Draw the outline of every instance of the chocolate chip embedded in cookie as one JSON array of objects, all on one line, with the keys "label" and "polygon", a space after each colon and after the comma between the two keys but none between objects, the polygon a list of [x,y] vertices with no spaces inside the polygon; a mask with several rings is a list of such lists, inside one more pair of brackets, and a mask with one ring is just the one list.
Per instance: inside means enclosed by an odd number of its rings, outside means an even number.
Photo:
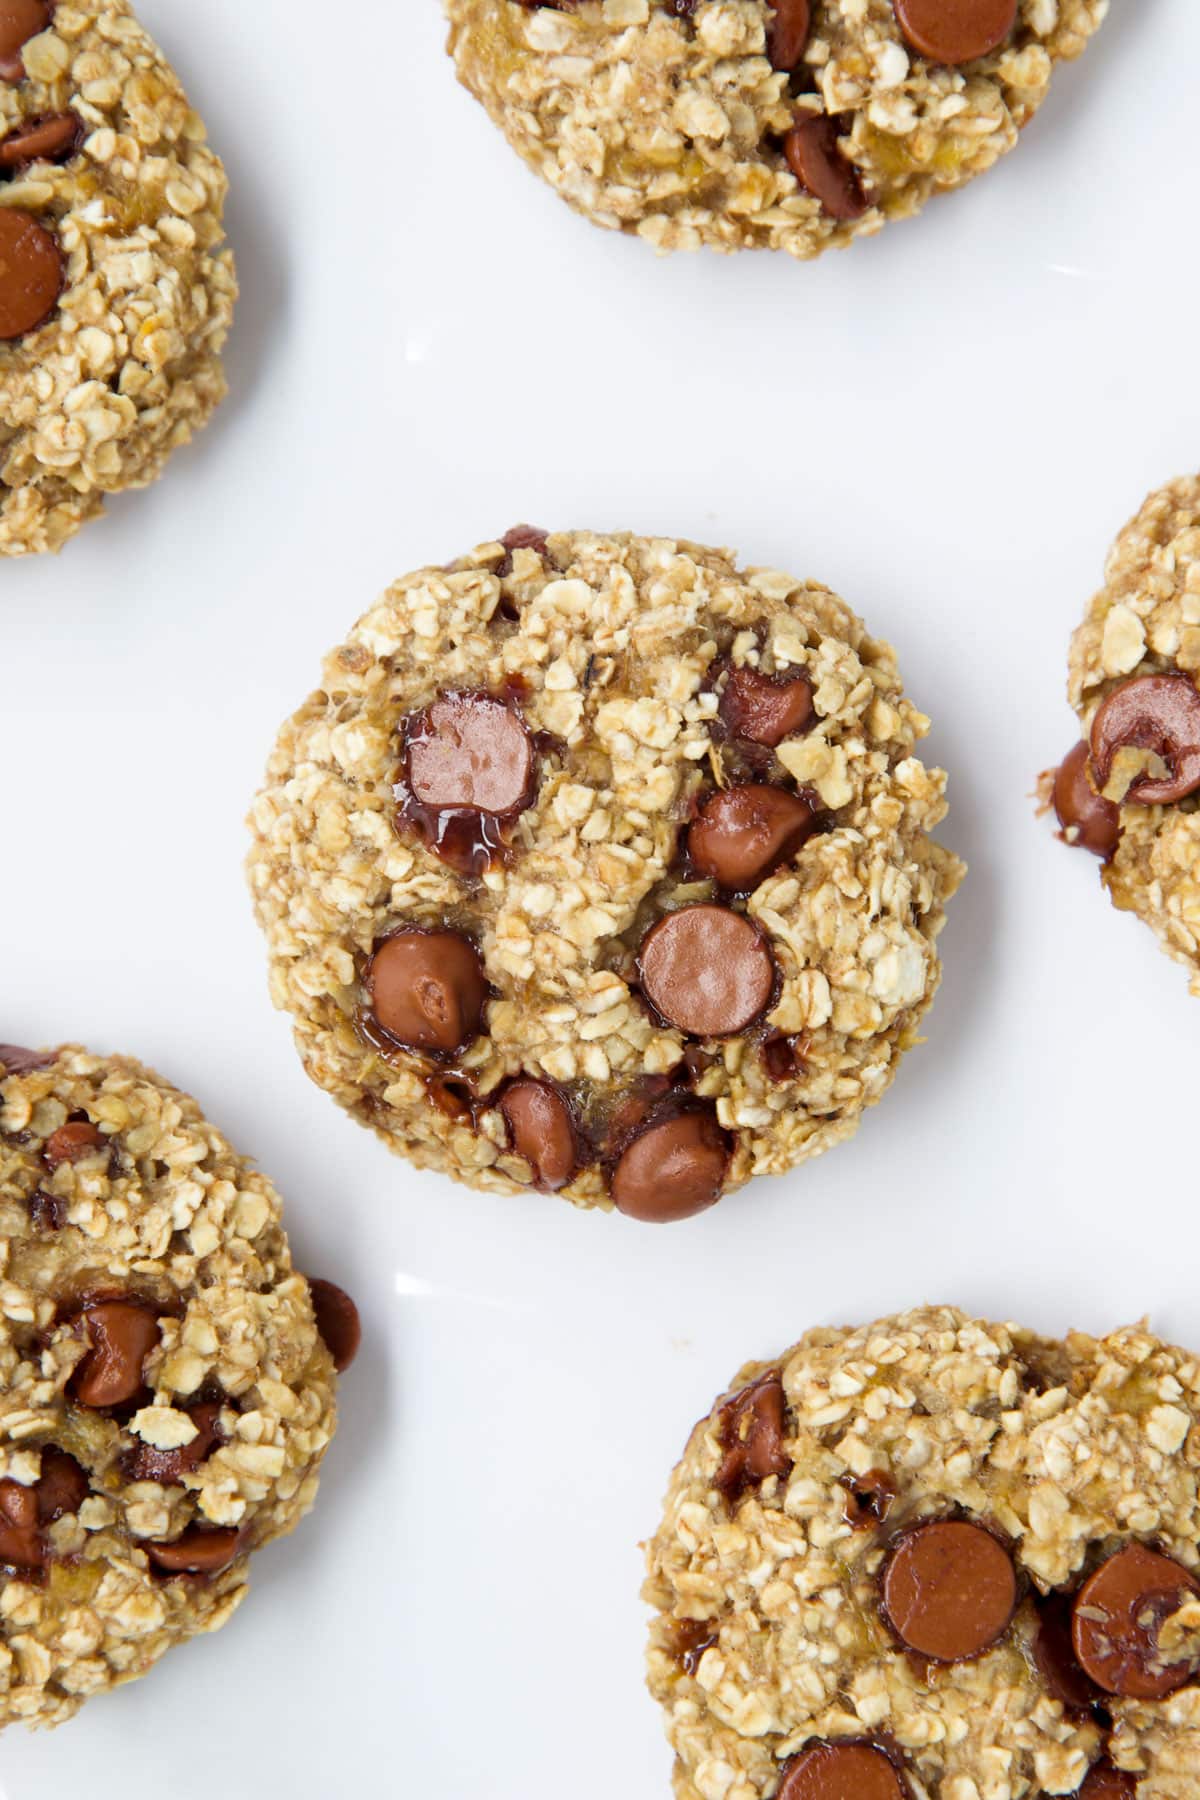
[{"label": "chocolate chip embedded in cookie", "polygon": [[684,1110],[651,1119],[629,1143],[612,1170],[610,1190],[613,1205],[628,1216],[649,1223],[668,1223],[690,1218],[714,1205],[723,1193],[732,1155],[732,1136],[721,1128],[710,1108],[691,1105]]},{"label": "chocolate chip embedded in cookie", "polygon": [[780,865],[787,862],[819,823],[819,810],[806,795],[755,782],[720,791],[704,804],[687,833],[687,853],[699,873],[712,879],[720,887],[735,893],[748,893]]},{"label": "chocolate chip embedded in cookie", "polygon": [[1138,1780],[1131,1774],[1119,1770],[1106,1761],[1093,1767],[1079,1790],[1079,1800],[1134,1800],[1138,1792]]},{"label": "chocolate chip embedded in cookie", "polygon": [[63,258],[56,237],[27,211],[0,206],[0,340],[12,342],[35,332],[49,320],[59,300],[64,280]]},{"label": "chocolate chip embedded in cookie", "polygon": [[638,959],[642,990],[661,1018],[687,1035],[703,1038],[727,1037],[744,1030],[765,1012],[775,984],[775,967],[769,944],[760,929],[743,915],[719,904],[696,904],[670,914],[653,927],[641,944]]},{"label": "chocolate chip embedded in cookie", "polygon": [[1018,0],[895,0],[896,17],[905,39],[912,48],[935,63],[956,67],[986,57],[1006,43],[1014,31],[1018,14]]},{"label": "chocolate chip embedded in cookie", "polygon": [[465,1047],[480,1030],[487,994],[487,984],[478,951],[463,935],[454,931],[415,929],[398,931],[379,944],[364,972],[363,983],[373,1020],[387,1037],[410,1049],[445,1055]]},{"label": "chocolate chip embedded in cookie", "polygon": [[24,47],[29,41],[47,29],[51,22],[52,10],[48,0],[0,0],[0,81],[15,84],[25,80],[25,70],[21,54]]},{"label": "chocolate chip embedded in cookie", "polygon": [[862,1742],[821,1743],[805,1750],[786,1765],[776,1800],[848,1800],[908,1800],[911,1792],[891,1758],[881,1748]]},{"label": "chocolate chip embedded in cookie", "polygon": [[1107,861],[1115,850],[1120,837],[1120,812],[1118,807],[1098,792],[1093,782],[1089,745],[1082,740],[1069,753],[1053,776],[1051,800],[1066,843],[1089,851]]},{"label": "chocolate chip embedded in cookie", "polygon": [[890,1556],[882,1581],[882,1603],[889,1622],[905,1646],[932,1661],[950,1663],[980,1656],[1005,1634],[1017,1605],[1017,1579],[1010,1555],[987,1529],[963,1520],[946,1520],[916,1527],[902,1538]]},{"label": "chocolate chip embedded in cookie", "polygon": [[349,1294],[331,1281],[310,1277],[309,1287],[318,1332],[330,1353],[338,1372],[342,1373],[353,1363],[361,1346],[362,1328],[357,1306]]},{"label": "chocolate chip embedded in cookie", "polygon": [[1162,1623],[1200,1592],[1200,1581],[1179,1563],[1144,1546],[1132,1544],[1104,1561],[1081,1589],[1073,1607],[1072,1642],[1081,1667],[1090,1679],[1106,1693],[1143,1700],[1160,1700],[1187,1684],[1196,1673],[1192,1664],[1167,1662],[1158,1641]]}]

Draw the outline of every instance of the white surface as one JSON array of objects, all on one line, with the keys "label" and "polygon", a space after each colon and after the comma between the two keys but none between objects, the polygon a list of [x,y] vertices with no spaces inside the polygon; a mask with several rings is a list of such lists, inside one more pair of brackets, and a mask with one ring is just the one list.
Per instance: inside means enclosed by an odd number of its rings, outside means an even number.
[{"label": "white surface", "polygon": [[[258,1559],[250,1599],[234,1622],[50,1737],[9,1732],[0,1751],[0,1800],[326,1796],[357,1791],[440,1800],[667,1800],[669,1759],[643,1681],[639,1551],[688,1428],[744,1358],[781,1349],[805,1328],[940,1298],[1049,1329],[1110,1326],[1149,1311],[1161,1331],[1200,1343],[1191,1162],[1197,1004],[1144,928],[1110,911],[1092,858],[1061,850],[1027,799],[1036,772],[1073,741],[1063,690],[1066,642],[1115,532],[1152,485],[1195,466],[1194,84],[1200,17],[1191,0],[1125,0],[1003,167],[915,221],[812,267],[769,256],[667,260],[579,221],[525,171],[453,79],[432,0],[361,0],[331,17],[315,0],[143,0],[230,167],[244,298],[230,360],[234,399],[154,491],[122,499],[58,559],[4,566],[0,1036],[135,1051],[188,1087],[283,1187],[298,1258],[357,1294],[367,1328],[317,1512],[296,1537]],[[278,723],[317,682],[320,657],[389,579],[522,520],[689,535],[829,582],[899,647],[910,693],[936,720],[928,752],[952,771],[947,838],[972,864],[943,941],[947,978],[923,1048],[851,1146],[684,1226],[654,1230],[539,1198],[487,1200],[394,1161],[307,1082],[265,993],[265,963],[240,876],[244,815]]]}]

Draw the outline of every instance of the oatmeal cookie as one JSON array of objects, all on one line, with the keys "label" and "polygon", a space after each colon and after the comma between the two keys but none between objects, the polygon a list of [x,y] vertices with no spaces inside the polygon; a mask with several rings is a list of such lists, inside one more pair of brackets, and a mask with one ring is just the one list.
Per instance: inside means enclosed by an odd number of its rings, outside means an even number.
[{"label": "oatmeal cookie", "polygon": [[1166,951],[1192,970],[1191,991],[1200,993],[1200,513],[1200,478],[1187,476],[1154,493],[1119,536],[1108,558],[1105,587],[1095,596],[1071,643],[1068,693],[1084,733],[1058,770],[1042,777],[1042,797],[1053,804],[1066,842],[1100,856],[1102,880],[1117,908],[1138,914],[1156,933]]},{"label": "oatmeal cookie", "polygon": [[666,1712],[678,1800],[1023,1800],[1074,1794],[1097,1800],[1195,1800],[1200,1759],[1200,1361],[1138,1328],[1055,1341],[932,1307],[856,1329],[815,1329],[773,1363],[748,1365],[694,1430],[668,1490],[664,1519],[648,1551],[649,1685]]},{"label": "oatmeal cookie", "polygon": [[273,1000],[293,1015],[298,1049],[312,1078],[399,1152],[471,1184],[503,1193],[531,1184],[654,1221],[688,1216],[755,1174],[779,1173],[846,1138],[888,1085],[939,982],[935,940],[962,868],[928,833],[944,815],[944,777],[913,754],[929,723],[904,698],[894,657],[828,589],[770,570],[739,570],[728,554],[682,542],[517,529],[445,568],[426,568],[396,583],[327,659],[322,686],[284,726],[252,817],[251,885],[269,947]]},{"label": "oatmeal cookie", "polygon": [[0,556],[55,550],[103,508],[103,495],[154,481],[171,453],[203,425],[226,391],[219,354],[232,318],[236,289],[232,255],[223,246],[224,172],[175,76],[124,0],[0,0]]},{"label": "oatmeal cookie", "polygon": [[1079,55],[1106,15],[1108,0],[558,0],[447,0],[451,50],[460,78],[527,163],[579,211],[600,225],[638,234],[660,249],[775,247],[805,260],[917,212],[933,194],[961,186],[1008,152],[1045,97],[1055,63]]},{"label": "oatmeal cookie", "polygon": [[335,1367],[345,1367],[357,1344],[357,1315],[341,1290],[294,1273],[275,1188],[205,1120],[195,1102],[128,1057],[98,1058],[73,1045],[41,1053],[0,1044],[0,1724],[58,1725],[95,1694],[144,1674],[171,1646],[223,1624],[245,1596],[251,1552],[291,1530],[314,1502],[319,1467],[335,1426]]}]

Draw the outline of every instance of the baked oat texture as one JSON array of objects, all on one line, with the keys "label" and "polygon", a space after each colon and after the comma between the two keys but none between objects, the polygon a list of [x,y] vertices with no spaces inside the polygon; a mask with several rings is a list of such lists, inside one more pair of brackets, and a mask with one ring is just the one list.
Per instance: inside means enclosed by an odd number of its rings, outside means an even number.
[{"label": "baked oat texture", "polygon": [[[715,1486],[724,1456],[720,1402],[695,1428],[668,1490],[663,1522],[649,1548],[645,1597],[653,1608],[648,1683],[666,1712],[678,1800],[763,1800],[776,1793],[786,1760],[816,1741],[865,1740],[885,1744],[903,1770],[915,1800],[1021,1800],[1076,1793],[1090,1768],[1104,1760],[1138,1778],[1137,1800],[1194,1800],[1200,1759],[1200,1687],[1194,1679],[1164,1702],[1102,1697],[1104,1706],[1070,1711],[1039,1673],[1039,1610],[1054,1591],[1074,1595],[1089,1570],[1130,1542],[1151,1543],[1195,1572],[1200,1564],[1200,1363],[1139,1328],[1050,1342],[1018,1328],[978,1322],[953,1309],[927,1308],[857,1329],[812,1331],[774,1364],[750,1364],[735,1378],[735,1390],[770,1370],[783,1371],[785,1468],[731,1504]],[[916,1522],[947,1515],[982,1522],[1012,1548],[1022,1595],[1011,1625],[993,1648],[974,1660],[928,1668],[899,1647],[880,1616],[879,1577],[889,1547]],[[895,1494],[884,1522],[854,1513],[852,1485]],[[1195,1632],[1195,1601],[1179,1617]]]},{"label": "baked oat texture", "polygon": [[[577,209],[598,224],[638,234],[660,250],[774,248],[804,259],[879,231],[887,221],[914,215],[935,194],[961,186],[1006,153],[1044,100],[1056,62],[1078,56],[1105,17],[1108,0],[1021,0],[1015,29],[997,49],[958,68],[931,63],[904,39],[891,0],[812,0],[810,37],[795,72],[772,69],[768,48],[775,12],[768,0],[700,0],[690,17],[676,0],[579,0],[570,11],[503,0],[448,0],[449,44],[460,78],[527,163]],[[835,117],[841,154],[856,171],[867,203],[857,217],[838,219],[801,187],[780,146],[795,122],[816,115]]]},{"label": "baked oat texture", "polygon": [[57,309],[45,324],[14,342],[0,343],[0,556],[55,550],[103,509],[104,495],[149,484],[161,474],[169,455],[205,423],[227,390],[219,356],[232,319],[236,290],[233,257],[223,245],[224,171],[172,70],[124,0],[57,0],[50,27],[23,46],[24,81],[0,81],[0,141],[46,115],[76,114],[81,128],[79,148],[64,162],[38,160],[6,181],[0,170],[0,207],[25,210],[55,234],[65,260],[65,284]]},{"label": "baked oat texture", "polygon": [[[335,1366],[316,1330],[306,1279],[293,1270],[276,1190],[202,1115],[195,1102],[128,1057],[98,1058],[73,1045],[39,1056],[0,1045],[0,1561],[13,1560],[21,1498],[45,1476],[57,1451],[76,1461],[74,1505],[44,1530],[26,1566],[0,1573],[0,1724],[58,1725],[92,1695],[143,1675],[171,1646],[224,1624],[247,1593],[249,1552],[290,1531],[315,1500],[318,1469],[335,1427]],[[116,1297],[142,1308],[153,1344],[141,1365],[142,1389],[125,1404],[98,1408],[83,1399],[97,1339],[88,1303]],[[149,1548],[182,1540],[222,1565],[206,1576],[155,1570]]]},{"label": "baked oat texture", "polygon": [[[283,727],[253,812],[249,871],[257,916],[268,938],[272,999],[293,1015],[297,1046],[310,1076],[395,1150],[479,1188],[509,1193],[538,1174],[512,1148],[495,1097],[519,1073],[552,1083],[567,1096],[586,1148],[563,1193],[579,1206],[608,1206],[612,1121],[636,1098],[679,1084],[731,1137],[726,1191],[759,1174],[779,1173],[847,1138],[890,1083],[940,980],[935,941],[963,868],[928,832],[943,818],[945,777],[914,754],[929,722],[904,698],[894,655],[827,589],[769,569],[739,569],[730,554],[679,541],[521,529],[444,568],[426,568],[395,583],[326,659],[323,684]],[[735,906],[762,929],[779,969],[771,1009],[753,1031],[697,1043],[653,1015],[637,994],[636,952],[650,924],[684,905],[713,899],[713,886],[679,865],[681,834],[704,796],[746,779],[747,772],[810,795],[824,826]],[[450,691],[511,691],[515,683],[528,728],[549,738],[533,803],[515,820],[508,857],[478,878],[460,875],[395,820],[402,722]],[[478,944],[492,991],[482,1031],[455,1061],[455,1076],[475,1097],[471,1116],[436,1091],[438,1064],[364,1032],[364,970],[375,946],[400,928],[450,925]],[[719,725],[723,691],[738,669],[808,679],[813,720],[748,769]],[[796,1052],[784,1079],[767,1069],[763,1032]]]}]

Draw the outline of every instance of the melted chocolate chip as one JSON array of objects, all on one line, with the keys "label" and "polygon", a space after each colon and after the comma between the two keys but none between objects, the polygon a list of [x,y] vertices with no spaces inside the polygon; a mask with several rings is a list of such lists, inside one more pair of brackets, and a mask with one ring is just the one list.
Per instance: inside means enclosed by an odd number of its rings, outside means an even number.
[{"label": "melted chocolate chip", "polygon": [[874,1469],[862,1476],[848,1480],[844,1516],[847,1523],[855,1530],[867,1530],[885,1522],[890,1514],[897,1495],[897,1489],[894,1479],[885,1469]]},{"label": "melted chocolate chip", "polygon": [[719,704],[719,715],[729,735],[774,749],[787,737],[804,731],[813,723],[814,714],[811,682],[804,676],[768,676],[748,666],[731,670]]},{"label": "melted chocolate chip", "polygon": [[722,1407],[718,1421],[718,1440],[724,1452],[713,1483],[732,1510],[751,1488],[758,1488],[771,1477],[787,1478],[793,1465],[784,1448],[786,1404],[781,1374],[773,1369],[732,1395]]},{"label": "melted chocolate chip", "polygon": [[1065,842],[1091,852],[1106,861],[1113,855],[1121,835],[1119,808],[1097,792],[1091,781],[1088,743],[1082,741],[1068,753],[1054,776],[1053,803]]},{"label": "melted chocolate chip", "polygon": [[30,120],[0,141],[0,171],[20,172],[39,161],[61,163],[74,154],[83,141],[83,127],[75,114],[68,112]]},{"label": "melted chocolate chip", "polygon": [[91,1346],[72,1375],[68,1390],[79,1404],[100,1409],[114,1408],[135,1399],[144,1385],[143,1363],[160,1341],[160,1327],[155,1313],[148,1308],[125,1300],[98,1301],[84,1308],[77,1318]]},{"label": "melted chocolate chip", "polygon": [[943,1520],[915,1528],[899,1541],[884,1570],[882,1588],[884,1612],[904,1646],[933,1662],[952,1663],[979,1657],[1004,1634],[1012,1620],[1018,1597],[1016,1574],[1012,1559],[1001,1543],[984,1528],[965,1521]]},{"label": "melted chocolate chip", "polygon": [[324,1279],[310,1278],[309,1285],[318,1332],[334,1360],[336,1370],[341,1374],[353,1363],[360,1347],[362,1334],[360,1317],[355,1302],[343,1289]]},{"label": "melted chocolate chip", "polygon": [[687,853],[694,867],[729,892],[746,893],[791,858],[816,827],[819,813],[807,797],[779,787],[755,783],[725,789],[707,801],[687,832]]},{"label": "melted chocolate chip", "polygon": [[771,0],[774,16],[768,32],[768,47],[772,67],[779,71],[790,72],[799,64],[808,42],[811,30],[811,0]]},{"label": "melted chocolate chip", "polygon": [[530,1166],[535,1184],[546,1190],[558,1190],[570,1181],[579,1164],[578,1140],[570,1107],[560,1090],[550,1082],[522,1076],[509,1084],[500,1095],[499,1106],[508,1128],[512,1147]]},{"label": "melted chocolate chip", "polygon": [[363,977],[373,1017],[387,1037],[406,1048],[446,1055],[463,1047],[479,1034],[488,990],[479,953],[466,937],[454,931],[412,928],[384,939],[377,947]]},{"label": "melted chocolate chip", "polygon": [[43,1147],[42,1158],[48,1169],[55,1170],[65,1162],[75,1163],[107,1150],[109,1145],[102,1132],[91,1122],[85,1118],[71,1120],[50,1134]]},{"label": "melted chocolate chip", "polygon": [[26,76],[20,52],[29,40],[46,30],[50,24],[51,10],[45,0],[0,0],[0,80],[13,84],[21,82]]},{"label": "melted chocolate chip", "polygon": [[1100,1697],[1100,1691],[1081,1668],[1075,1655],[1072,1639],[1072,1602],[1062,1593],[1053,1593],[1037,1601],[1038,1628],[1033,1645],[1034,1659],[1039,1672],[1050,1693],[1072,1712],[1087,1712]]},{"label": "melted chocolate chip", "polygon": [[1011,37],[1017,18],[1019,0],[895,0],[895,14],[902,33],[912,48],[932,61],[949,66],[958,66],[990,54]]},{"label": "melted chocolate chip", "polygon": [[1138,1781],[1134,1775],[1119,1770],[1107,1759],[1092,1768],[1078,1791],[1079,1800],[1134,1800],[1138,1792]]},{"label": "melted chocolate chip", "polygon": [[1163,1700],[1191,1680],[1196,1670],[1186,1664],[1167,1664],[1160,1657],[1158,1638],[1162,1623],[1192,1597],[1200,1594],[1200,1583],[1188,1570],[1172,1559],[1140,1545],[1132,1545],[1110,1557],[1086,1581],[1075,1600],[1072,1624],[1072,1641],[1075,1655],[1084,1672],[1105,1693],[1143,1700]]},{"label": "melted chocolate chip", "polygon": [[908,1790],[892,1759],[878,1746],[858,1741],[821,1743],[811,1746],[786,1763],[776,1800],[908,1800]]},{"label": "melted chocolate chip", "polygon": [[0,206],[0,341],[15,341],[40,328],[54,314],[63,288],[66,272],[57,239],[26,210]]},{"label": "melted chocolate chip", "polygon": [[642,990],[660,1017],[692,1037],[711,1038],[732,1035],[752,1024],[769,1007],[777,975],[771,950],[760,928],[743,915],[717,904],[688,906],[663,918],[643,939],[638,959]]},{"label": "melted chocolate chip", "polygon": [[628,1216],[649,1223],[675,1222],[696,1215],[714,1205],[720,1198],[732,1151],[731,1140],[719,1125],[712,1109],[695,1106],[660,1117],[651,1116],[622,1154],[611,1176],[611,1196],[616,1208]]},{"label": "melted chocolate chip", "polygon": [[396,787],[398,829],[411,828],[434,854],[462,873],[481,874],[501,856],[510,826],[536,797],[537,767],[533,740],[510,700],[479,693],[459,693],[445,696],[403,724],[403,775]]},{"label": "melted chocolate chip", "polygon": [[1118,751],[1125,748],[1148,750],[1165,762],[1168,773],[1161,779],[1145,774],[1131,784],[1125,797],[1126,804],[1173,804],[1200,788],[1200,693],[1191,677],[1179,672],[1134,678],[1114,690],[1100,706],[1092,723],[1091,754],[1098,788],[1106,789]]},{"label": "melted chocolate chip", "polygon": [[34,1487],[39,1523],[45,1527],[63,1517],[77,1513],[91,1492],[89,1477],[77,1460],[57,1446],[49,1445],[42,1449],[40,1477]]},{"label": "melted chocolate chip", "polygon": [[64,1228],[68,1218],[68,1201],[63,1197],[51,1195],[38,1188],[29,1198],[28,1203],[31,1222],[36,1229],[55,1232]]},{"label": "melted chocolate chip", "polygon": [[788,164],[799,185],[817,200],[826,214],[837,221],[853,221],[864,215],[869,205],[858,169],[846,158],[840,147],[842,130],[835,118],[827,115],[801,116],[784,138],[783,149]]},{"label": "melted chocolate chip", "polygon": [[194,1473],[224,1441],[219,1422],[221,1406],[214,1402],[204,1402],[186,1410],[196,1429],[196,1435],[187,1445],[163,1451],[141,1441],[126,1459],[124,1467],[129,1480],[155,1482],[165,1486],[181,1484],[185,1475]]},{"label": "melted chocolate chip", "polygon": [[715,1621],[677,1620],[672,1622],[673,1649],[680,1666],[687,1675],[694,1676],[706,1651],[719,1642],[719,1632]]},{"label": "melted chocolate chip", "polygon": [[242,1532],[236,1528],[211,1529],[192,1525],[178,1539],[168,1543],[146,1545],[147,1556],[158,1571],[167,1575],[215,1575],[227,1568],[236,1558],[242,1546]]}]

